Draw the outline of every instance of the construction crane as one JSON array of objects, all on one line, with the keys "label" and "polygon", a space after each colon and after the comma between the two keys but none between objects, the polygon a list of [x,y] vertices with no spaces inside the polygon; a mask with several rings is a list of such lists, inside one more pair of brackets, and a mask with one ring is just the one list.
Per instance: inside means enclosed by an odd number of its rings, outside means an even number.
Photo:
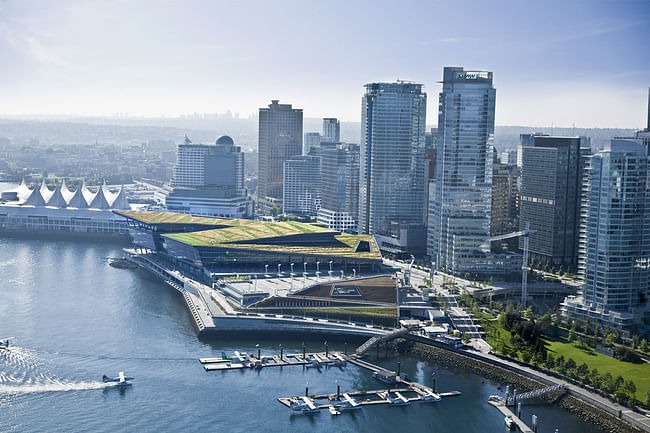
[{"label": "construction crane", "polygon": [[524,230],[502,235],[491,237],[488,242],[498,241],[523,236],[524,240],[523,245],[522,270],[522,290],[521,294],[522,298],[521,302],[523,310],[526,308],[527,292],[527,271],[528,255],[529,235],[536,232],[536,230],[530,230],[530,222],[526,222],[525,228]]}]

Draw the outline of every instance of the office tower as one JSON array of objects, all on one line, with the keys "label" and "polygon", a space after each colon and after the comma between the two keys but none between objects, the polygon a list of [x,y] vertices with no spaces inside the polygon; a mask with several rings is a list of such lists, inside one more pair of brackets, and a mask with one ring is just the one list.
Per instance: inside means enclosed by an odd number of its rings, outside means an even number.
[{"label": "office tower", "polygon": [[302,154],[302,128],[303,116],[302,109],[295,109],[289,104],[279,104],[279,100],[272,100],[268,107],[259,109],[258,180],[258,207],[262,213],[268,213],[273,206],[281,206],[283,194],[283,180],[284,162],[288,159]]},{"label": "office tower", "polygon": [[323,128],[322,141],[328,143],[340,143],[340,121],[336,118],[323,118]]},{"label": "office tower", "polygon": [[342,143],[334,146],[323,145],[321,152],[321,207],[318,212],[318,222],[329,228],[343,232],[356,232],[357,226],[359,198],[359,145]]},{"label": "office tower", "polygon": [[192,214],[244,218],[251,217],[253,213],[253,202],[247,195],[244,185],[244,156],[239,146],[235,146],[231,137],[223,135],[219,137],[214,145],[194,144],[186,137],[185,142],[178,145],[177,163],[174,170],[174,174],[171,185],[173,190],[165,197],[165,204],[168,210]]},{"label": "office tower", "polygon": [[290,158],[284,162],[283,207],[283,213],[290,214],[312,216],[316,215],[320,206],[320,157],[308,156],[296,156]]},{"label": "office tower", "polygon": [[579,272],[583,282],[581,297],[568,297],[562,304],[563,314],[581,318],[587,318],[603,327],[616,327],[628,335],[631,325],[641,319],[644,313],[648,313],[648,278],[650,258],[650,193],[647,188],[648,182],[649,158],[641,139],[614,139],[607,148],[587,158],[585,181],[585,190],[583,196]]},{"label": "office tower", "polygon": [[362,109],[360,161],[359,233],[368,233],[396,239],[411,226],[422,225],[424,181],[424,139],[426,108],[426,95],[422,90],[422,85],[403,81],[392,83],[373,83],[365,85],[366,91],[362,99]]},{"label": "office tower", "polygon": [[489,252],[490,227],[495,101],[496,92],[492,84],[492,73],[484,71],[466,71],[460,67],[445,67],[443,73],[442,91],[439,98],[439,110],[437,152],[435,190],[430,190],[429,201],[430,205],[428,241],[428,252],[436,267],[455,273],[500,273],[509,272],[517,267],[515,257],[497,257]]},{"label": "office tower", "polygon": [[304,148],[303,155],[317,155],[320,151],[321,135],[317,132],[308,132],[304,134]]},{"label": "office tower", "polygon": [[[581,160],[590,151],[585,137],[562,137],[533,135],[522,144],[522,171],[519,227],[523,230],[528,222],[535,232],[529,236],[529,262],[556,269],[575,270],[577,265],[580,206],[583,166]],[[523,247],[523,239],[520,239],[520,248]]]},{"label": "office tower", "polygon": [[491,236],[496,236],[509,233],[514,231],[511,222],[510,214],[511,186],[511,181],[508,166],[499,162],[495,161],[493,165],[491,203],[491,211],[490,232]]},{"label": "office tower", "polygon": [[431,128],[430,132],[425,133],[424,171],[424,196],[423,217],[423,221],[427,221],[429,204],[429,185],[431,180],[435,179],[436,169],[437,146],[438,128]]},{"label": "office tower", "polygon": [[511,150],[509,151],[505,151],[501,153],[501,158],[500,160],[501,164],[506,165],[516,165],[517,163],[518,150]]}]

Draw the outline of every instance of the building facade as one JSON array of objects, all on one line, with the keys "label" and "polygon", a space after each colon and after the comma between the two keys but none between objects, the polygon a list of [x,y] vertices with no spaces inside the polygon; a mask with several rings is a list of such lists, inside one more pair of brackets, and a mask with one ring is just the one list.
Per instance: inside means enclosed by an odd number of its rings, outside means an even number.
[{"label": "building facade", "polygon": [[[522,171],[519,226],[522,231],[529,222],[530,228],[537,231],[529,236],[529,261],[556,269],[575,270],[577,265],[578,251],[578,238],[580,219],[580,205],[584,156],[589,153],[588,139],[581,137],[565,137],[534,135],[526,135],[522,140]],[[520,247],[523,247],[523,239],[520,239]]]},{"label": "building facade", "polygon": [[304,135],[304,146],[303,155],[316,155],[320,152],[321,137],[320,133],[316,132],[306,132]]},{"label": "building facade", "polygon": [[508,166],[499,162],[494,162],[493,168],[492,181],[491,213],[490,232],[491,236],[496,236],[512,232],[514,229],[510,215],[511,185],[511,178]]},{"label": "building facade", "polygon": [[421,84],[400,81],[393,83],[372,83],[365,86],[366,92],[362,99],[362,127],[360,151],[359,210],[359,233],[374,234],[389,237],[399,237],[404,225],[423,225],[424,189],[424,138],[426,115],[426,95],[422,90]]},{"label": "building facade", "polygon": [[613,139],[609,147],[587,159],[580,239],[579,274],[583,280],[582,297],[569,297],[562,304],[563,315],[584,319],[588,318],[603,327],[615,327],[628,335],[633,324],[648,316],[648,291],[650,256],[650,193],[648,189],[649,157],[641,139]]},{"label": "building facade", "polygon": [[273,206],[282,206],[284,162],[291,157],[302,155],[303,121],[303,110],[292,108],[291,104],[279,104],[279,100],[272,100],[268,107],[259,109],[258,162],[258,185],[257,194],[258,200],[257,205],[262,214],[267,214]]},{"label": "building facade", "polygon": [[318,213],[318,222],[331,229],[343,232],[356,232],[357,226],[359,198],[359,146],[354,144],[339,144],[332,146],[323,146],[321,153],[321,207]]},{"label": "building facade", "polygon": [[429,198],[430,207],[428,237],[428,253],[436,267],[455,273],[505,273],[516,269],[516,258],[512,256],[496,256],[489,251],[491,208],[495,103],[496,91],[492,85],[493,77],[490,71],[466,71],[460,67],[444,67],[442,90],[439,99],[439,109],[436,177],[431,186]]},{"label": "building facade", "polygon": [[186,138],[185,142],[178,145],[178,155],[172,183],[172,189],[165,198],[165,206],[170,211],[200,215],[236,218],[248,218],[254,215],[254,201],[248,196],[244,186],[244,156],[239,146],[235,146],[231,136],[220,136],[216,141],[215,145],[195,144]]},{"label": "building facade", "polygon": [[286,214],[313,216],[317,215],[321,202],[321,187],[320,164],[320,157],[308,156],[298,156],[289,158],[284,164],[283,199],[283,212]]},{"label": "building facade", "polygon": [[336,118],[323,118],[323,128],[322,141],[326,143],[340,143],[340,121]]}]

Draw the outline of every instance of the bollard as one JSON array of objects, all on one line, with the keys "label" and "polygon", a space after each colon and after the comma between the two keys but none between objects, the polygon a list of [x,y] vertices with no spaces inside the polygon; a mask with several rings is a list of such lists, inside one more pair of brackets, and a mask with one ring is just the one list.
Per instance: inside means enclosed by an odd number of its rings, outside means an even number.
[{"label": "bollard", "polygon": [[517,391],[518,390],[514,389],[513,394],[513,406],[517,407]]},{"label": "bollard", "polygon": [[337,384],[337,401],[340,397],[340,384]]},{"label": "bollard", "polygon": [[507,385],[506,388],[505,392],[505,396],[506,406],[508,401],[508,400],[510,396],[510,385]]},{"label": "bollard", "polygon": [[261,350],[258,346],[258,350],[257,359],[260,359],[261,361],[261,355],[260,357],[261,353]]},{"label": "bollard", "polygon": [[537,417],[536,415],[532,415],[532,422],[533,432],[536,433],[537,431]]},{"label": "bollard", "polygon": [[283,349],[281,346],[280,351],[280,360],[284,359],[283,358]]},{"label": "bollard", "polygon": [[520,418],[521,418],[521,402],[517,404],[517,417]]}]

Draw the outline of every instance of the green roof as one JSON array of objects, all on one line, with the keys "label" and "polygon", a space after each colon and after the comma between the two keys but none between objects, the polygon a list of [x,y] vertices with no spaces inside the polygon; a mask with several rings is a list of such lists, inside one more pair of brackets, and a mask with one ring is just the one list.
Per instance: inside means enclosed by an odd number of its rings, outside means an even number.
[{"label": "green roof", "polygon": [[338,233],[327,228],[313,224],[294,222],[266,222],[247,220],[251,223],[237,227],[231,227],[186,233],[180,233],[166,234],[165,236],[176,240],[196,246],[218,246],[225,243],[248,241],[304,234],[325,233]]},{"label": "green roof", "polygon": [[153,224],[186,224],[209,225],[237,226],[256,222],[251,220],[210,217],[198,217],[188,214],[172,212],[152,211],[114,210],[115,213],[131,218],[144,223]]}]

